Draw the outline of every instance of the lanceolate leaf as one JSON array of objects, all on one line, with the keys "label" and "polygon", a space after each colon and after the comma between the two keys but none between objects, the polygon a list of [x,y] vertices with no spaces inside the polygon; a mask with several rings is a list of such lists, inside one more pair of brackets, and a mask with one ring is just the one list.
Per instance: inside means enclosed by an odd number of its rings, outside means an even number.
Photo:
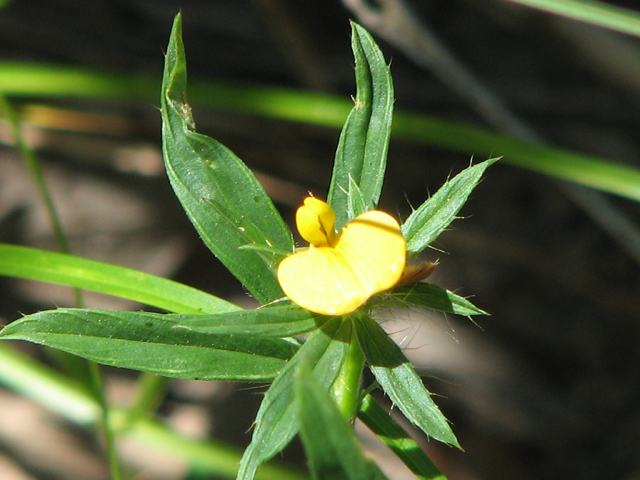
[{"label": "lanceolate leaf", "polygon": [[443,232],[456,217],[457,213],[464,204],[468,197],[480,180],[486,168],[499,159],[490,159],[466,169],[452,179],[448,181],[431,197],[409,216],[402,226],[402,232],[407,242],[407,250],[409,254],[417,254],[426,248]]},{"label": "lanceolate leaf", "polygon": [[315,375],[306,363],[302,362],[296,376],[296,401],[300,418],[300,432],[307,456],[310,470],[314,479],[323,480],[385,480],[384,476],[374,464],[363,456],[353,429],[342,416],[335,402],[329,395],[324,387],[317,380]]},{"label": "lanceolate leaf", "polygon": [[184,328],[193,331],[216,334],[250,335],[264,337],[290,337],[311,331],[323,325],[329,317],[314,314],[295,305],[288,303],[287,304],[264,307],[253,310],[244,310],[214,315],[179,316],[176,327]]},{"label": "lanceolate leaf", "polygon": [[167,52],[163,82],[161,104],[163,124],[163,148],[166,170],[174,190],[187,214],[208,247],[260,302],[266,303],[283,296],[275,277],[274,269],[277,263],[275,256],[257,249],[242,249],[247,245],[262,245],[280,250],[292,252],[294,247],[290,232],[262,187],[246,165],[225,147],[213,139],[197,133],[186,98],[186,61],[181,36],[181,16],[177,15],[175,20]]},{"label": "lanceolate leaf", "polygon": [[446,419],[432,399],[430,394],[416,373],[412,365],[397,346],[374,320],[368,317],[363,317],[355,323],[357,336],[365,355],[368,364],[376,379],[384,391],[408,419],[429,436],[448,444],[459,447],[457,440]]},{"label": "lanceolate leaf", "polygon": [[206,334],[175,328],[175,316],[140,312],[125,312],[75,309],[60,309],[41,312],[27,316],[5,327],[0,333],[0,338],[25,340],[56,348],[107,365],[151,372],[169,377],[204,380],[267,381],[275,377],[298,348],[294,343],[281,339],[264,339],[223,334]]},{"label": "lanceolate leaf", "polygon": [[337,377],[347,355],[351,333],[351,322],[343,322],[341,317],[333,317],[324,327],[313,332],[291,360],[287,363],[266,393],[256,418],[255,427],[251,443],[246,450],[241,461],[238,480],[252,480],[257,467],[284,448],[298,431],[299,426],[298,415],[294,401],[294,389],[296,370],[302,360],[312,366],[318,380],[326,392]]},{"label": "lanceolate leaf", "polygon": [[473,315],[486,315],[488,313],[476,307],[469,301],[465,298],[455,293],[433,284],[425,283],[413,283],[415,284],[403,285],[395,288],[388,293],[389,296],[397,300],[397,304],[401,306],[405,306],[409,304],[446,313],[453,313],[466,316]]},{"label": "lanceolate leaf", "polygon": [[[352,22],[352,47],[354,54],[357,92],[354,105],[342,129],[335,159],[333,175],[328,196],[328,202],[336,213],[336,226],[338,230],[354,217],[377,206],[383,182],[390,134],[393,108],[393,87],[389,69],[381,52],[368,32],[358,24]],[[353,208],[356,204],[348,202],[352,187],[352,181],[359,189],[359,195],[365,204],[359,207],[362,211],[349,212],[349,207]]]}]

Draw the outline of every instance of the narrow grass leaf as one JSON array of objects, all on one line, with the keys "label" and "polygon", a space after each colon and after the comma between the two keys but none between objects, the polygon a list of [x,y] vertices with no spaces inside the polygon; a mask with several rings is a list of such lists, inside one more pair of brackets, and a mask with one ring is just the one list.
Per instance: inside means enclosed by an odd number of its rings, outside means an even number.
[{"label": "narrow grass leaf", "polygon": [[382,480],[386,478],[374,464],[363,456],[353,429],[342,416],[336,404],[306,362],[302,362],[298,369],[295,386],[296,402],[300,419],[300,432],[312,477],[318,480]]},{"label": "narrow grass leaf", "polygon": [[253,310],[244,310],[213,315],[180,316],[177,320],[176,327],[198,332],[214,334],[247,335],[262,337],[288,337],[306,333],[323,325],[330,317],[314,314],[295,305],[288,303],[282,305],[267,306]]},{"label": "narrow grass leaf", "polygon": [[569,18],[612,30],[618,32],[640,37],[640,12],[626,8],[595,0],[508,0],[508,1]]},{"label": "narrow grass leaf", "polygon": [[446,419],[432,399],[431,395],[424,385],[411,364],[398,347],[377,323],[369,317],[362,317],[359,322],[355,322],[358,339],[363,350],[368,364],[376,379],[384,391],[410,421],[419,428],[427,435],[435,439],[454,446],[460,446]]},{"label": "narrow grass leaf", "polygon": [[402,226],[402,232],[406,240],[408,253],[414,255],[422,251],[442,233],[456,217],[458,212],[480,180],[486,168],[498,159],[490,159],[466,169],[448,181],[432,196],[410,215]]},{"label": "narrow grass leaf", "polygon": [[[389,69],[381,52],[368,32],[361,26],[352,22],[352,47],[355,59],[355,70],[357,90],[355,103],[342,129],[336,154],[328,198],[328,202],[336,213],[336,226],[338,230],[350,220],[360,214],[377,206],[384,178],[393,110],[393,86]],[[349,206],[355,206],[349,203],[352,181],[359,189],[359,194],[364,204],[361,211],[352,211],[348,217]]]},{"label": "narrow grass leaf", "polygon": [[413,438],[393,419],[392,415],[380,406],[370,394],[362,399],[358,417],[379,439],[389,447],[416,476],[420,480],[447,480],[445,477]]},{"label": "narrow grass leaf", "polygon": [[162,90],[161,107],[163,123],[163,151],[167,173],[175,193],[193,224],[207,246],[259,301],[266,303],[283,296],[275,277],[276,257],[266,252],[241,247],[254,244],[292,252],[294,248],[291,233],[262,187],[247,166],[230,151],[218,142],[196,132],[190,108],[186,100],[186,59],[181,37],[181,15],[175,19],[167,52]]},{"label": "narrow grass leaf", "polygon": [[208,313],[212,314],[240,310],[237,306],[200,290],[160,277],[135,270],[64,254],[31,248],[0,243],[0,275],[60,284],[97,292],[131,300],[176,313]]},{"label": "narrow grass leaf", "polygon": [[296,372],[302,358],[312,366],[318,380],[326,391],[330,388],[341,369],[347,355],[351,333],[351,323],[342,321],[341,317],[334,317],[320,329],[313,332],[294,356],[281,371],[266,393],[257,415],[253,437],[243,456],[237,480],[252,480],[258,466],[284,448],[298,431],[299,423],[295,401],[294,388]]},{"label": "narrow grass leaf", "polygon": [[487,315],[488,313],[478,308],[465,298],[455,293],[433,284],[420,282],[412,284],[404,285],[399,286],[388,292],[388,296],[398,301],[392,304],[401,306],[412,305],[446,313],[452,313],[466,316],[473,315]]},{"label": "narrow grass leaf", "polygon": [[[392,132],[395,137],[425,145],[429,145],[469,155],[503,155],[503,163],[570,181],[640,202],[640,169],[604,158],[558,147],[551,147],[517,139],[482,129],[427,115],[398,111],[394,116]],[[140,75],[108,73],[68,66],[13,62],[0,62],[0,91],[11,97],[44,98],[80,98],[139,101],[148,104],[155,101],[160,85],[155,78]],[[353,103],[340,97],[269,86],[232,84],[218,81],[196,81],[190,83],[190,97],[194,104],[202,107],[336,128],[344,124]]]},{"label": "narrow grass leaf", "polygon": [[24,340],[56,348],[106,365],[144,371],[177,378],[207,380],[252,381],[267,381],[273,379],[298,349],[294,343],[281,339],[263,339],[230,335],[200,333],[174,328],[176,323],[173,316],[143,312],[129,312],[71,309],[59,309],[40,312],[24,317],[3,328],[0,334],[0,338]]}]

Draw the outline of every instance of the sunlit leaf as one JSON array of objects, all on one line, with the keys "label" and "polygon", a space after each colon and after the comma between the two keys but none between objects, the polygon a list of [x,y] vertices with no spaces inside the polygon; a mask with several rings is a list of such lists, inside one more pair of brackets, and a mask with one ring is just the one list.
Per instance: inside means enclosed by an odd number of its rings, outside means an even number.
[{"label": "sunlit leaf", "polygon": [[486,168],[498,159],[490,159],[466,169],[448,181],[432,196],[410,215],[402,226],[402,232],[407,242],[407,250],[409,254],[417,254],[426,248],[443,232],[456,217],[457,213],[464,204],[468,197],[480,180]]},{"label": "sunlit leaf", "polygon": [[247,245],[262,245],[286,251],[293,251],[293,241],[289,230],[260,184],[246,165],[229,150],[218,142],[208,137],[197,133],[186,97],[186,59],[181,37],[181,16],[177,15],[175,20],[167,52],[163,82],[161,104],[163,124],[163,151],[167,173],[175,193],[193,224],[207,246],[244,285],[264,304],[283,296],[275,277],[275,269],[278,259],[274,255],[252,248],[240,248]]},{"label": "sunlit leaf", "polygon": [[128,299],[176,313],[218,313],[241,310],[237,306],[214,296],[186,285],[139,271],[69,255],[26,247],[0,243],[0,275],[53,283],[71,286]]},{"label": "sunlit leaf", "polygon": [[597,0],[509,0],[509,1],[579,21],[588,23],[618,32],[640,37],[640,12]]},{"label": "sunlit leaf", "polygon": [[[357,89],[354,105],[343,127],[336,153],[332,179],[328,196],[328,202],[336,212],[336,225],[338,229],[356,216],[377,206],[384,178],[391,125],[394,99],[393,86],[389,69],[384,57],[370,34],[358,24],[352,22],[352,47],[355,59],[355,69]],[[357,186],[360,202],[349,202],[350,191],[353,185]]]},{"label": "sunlit leaf", "polygon": [[[639,201],[640,197],[640,168],[573,150],[533,143],[456,122],[419,113],[396,111],[392,130],[394,137],[469,155],[483,156],[502,155],[504,163],[566,180]],[[45,64],[10,62],[0,62],[0,90],[8,96],[35,98],[80,98],[139,101],[148,104],[155,102],[160,85],[156,78],[140,75],[107,73],[84,68]],[[190,84],[190,98],[194,105],[201,107],[336,128],[343,124],[353,104],[349,100],[336,96],[263,85],[243,85],[237,82],[205,81],[195,79]],[[634,18],[635,29],[640,23]],[[597,16],[604,18],[598,11]]]},{"label": "sunlit leaf", "polygon": [[306,362],[302,362],[297,372],[295,390],[300,419],[300,432],[307,457],[310,471],[314,479],[323,480],[382,480],[386,478],[373,463],[364,457],[353,429],[351,425],[342,417],[335,402],[316,378],[316,376]]},{"label": "sunlit leaf", "polygon": [[317,315],[289,303],[279,305],[269,306],[252,310],[244,310],[214,315],[181,316],[176,319],[178,328],[183,328],[193,331],[213,334],[250,335],[260,337],[290,337],[311,331],[321,326],[327,321],[328,317]]},{"label": "sunlit leaf", "polygon": [[392,415],[381,407],[371,396],[367,395],[362,401],[358,418],[404,462],[419,480],[446,480],[446,478],[435,465],[413,438],[394,420]]},{"label": "sunlit leaf", "polygon": [[368,317],[362,317],[359,321],[355,322],[358,339],[363,350],[368,364],[376,379],[384,391],[407,418],[427,435],[450,445],[460,446],[446,419],[432,399],[430,394],[416,373],[412,365],[399,348],[374,320]]},{"label": "sunlit leaf", "polygon": [[469,301],[465,298],[455,293],[433,284],[427,283],[413,283],[415,284],[403,285],[394,288],[387,294],[398,302],[392,302],[393,305],[400,306],[412,305],[446,313],[453,313],[466,316],[473,315],[486,315],[488,313],[476,307]]},{"label": "sunlit leaf", "polygon": [[298,431],[299,425],[298,415],[294,401],[295,373],[301,358],[312,366],[318,380],[327,392],[338,374],[347,355],[351,333],[351,322],[344,322],[338,317],[329,321],[324,327],[313,332],[291,360],[287,363],[266,393],[257,416],[251,444],[247,447],[241,462],[237,480],[252,480],[257,467],[284,448]]},{"label": "sunlit leaf", "polygon": [[206,380],[263,381],[272,379],[295,353],[297,346],[292,342],[281,339],[266,339],[217,334],[206,334],[175,328],[175,316],[140,312],[125,312],[75,309],[57,309],[29,315],[6,326],[0,333],[0,338],[25,340],[59,349],[107,365],[150,372],[170,377]]}]

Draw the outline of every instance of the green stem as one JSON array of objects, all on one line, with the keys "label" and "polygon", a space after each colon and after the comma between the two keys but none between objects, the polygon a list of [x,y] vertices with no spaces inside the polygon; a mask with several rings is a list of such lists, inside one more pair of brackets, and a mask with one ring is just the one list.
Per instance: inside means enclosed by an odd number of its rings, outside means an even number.
[{"label": "green stem", "polygon": [[111,476],[111,480],[121,480],[121,476],[120,467],[115,445],[115,438],[111,427],[110,414],[105,398],[101,372],[98,364],[94,362],[89,362],[92,385],[92,394],[100,406],[101,414],[99,419],[100,429],[103,433]]},{"label": "green stem", "polygon": [[[13,134],[15,146],[26,165],[36,185],[38,191],[44,203],[54,230],[54,236],[62,253],[70,254],[70,247],[50,192],[47,186],[41,164],[34,151],[29,146],[22,132],[21,120],[11,103],[0,93],[0,113],[7,119]],[[90,390],[101,408],[102,412],[100,424],[105,440],[112,480],[121,480],[119,463],[116,453],[114,436],[110,426],[109,413],[104,394],[100,369],[96,363],[87,361],[56,351],[56,356],[81,378],[89,383]],[[82,291],[77,288],[73,288],[75,303],[78,308],[85,306]]]},{"label": "green stem", "polygon": [[126,417],[122,426],[119,430],[126,431],[130,429],[140,418],[151,417],[161,403],[170,379],[158,375],[142,372],[137,381],[137,389],[136,398],[132,406],[127,413]]},{"label": "green stem", "polygon": [[[35,183],[40,196],[44,203],[52,225],[56,241],[61,251],[68,254],[70,253],[69,243],[62,227],[61,222],[54,204],[49,190],[46,184],[42,167],[35,153],[28,145],[22,133],[21,122],[19,116],[8,100],[0,93],[0,114],[6,118],[10,126],[14,139],[15,147],[24,161]],[[80,289],[74,288],[75,303],[78,308],[82,308],[84,303]]]},{"label": "green stem", "polygon": [[353,421],[358,410],[361,397],[361,379],[364,362],[364,354],[359,344],[355,335],[352,335],[346,360],[337,378],[332,386],[331,391],[335,397],[336,402],[344,418],[351,422]]}]

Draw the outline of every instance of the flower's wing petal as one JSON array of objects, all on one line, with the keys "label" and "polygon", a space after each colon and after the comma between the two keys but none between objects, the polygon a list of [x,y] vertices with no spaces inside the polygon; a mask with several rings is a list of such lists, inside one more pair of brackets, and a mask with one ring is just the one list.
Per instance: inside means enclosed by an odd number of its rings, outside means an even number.
[{"label": "flower's wing petal", "polygon": [[406,258],[406,245],[397,221],[389,215],[380,211],[369,211],[353,220],[344,228],[336,246],[336,252],[345,262],[369,297],[394,286],[400,278],[404,269]]},{"label": "flower's wing petal", "polygon": [[338,254],[336,249],[329,247],[310,247],[309,249],[296,253],[285,258],[278,267],[278,279],[284,292],[293,302],[302,307],[313,312],[328,315],[342,315],[352,312],[367,301],[370,295],[362,286],[360,282],[349,267]]}]

